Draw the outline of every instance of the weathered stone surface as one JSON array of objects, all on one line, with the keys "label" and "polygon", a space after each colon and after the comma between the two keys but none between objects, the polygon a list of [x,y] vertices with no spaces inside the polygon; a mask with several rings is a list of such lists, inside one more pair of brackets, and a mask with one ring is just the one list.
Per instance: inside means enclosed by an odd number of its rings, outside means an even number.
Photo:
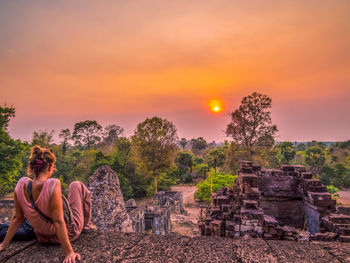
[{"label": "weathered stone surface", "polygon": [[13,214],[15,209],[14,202],[13,200],[0,200],[0,224],[2,223],[9,222]]},{"label": "weathered stone surface", "polygon": [[125,204],[126,207],[133,207],[137,206],[136,201],[134,199],[130,199],[126,201]]},{"label": "weathered stone surface", "polygon": [[153,206],[147,206],[145,210],[144,216],[145,224],[145,230],[152,230],[152,233],[158,235],[162,235],[169,234],[170,232],[171,223],[170,214],[170,208],[166,206],[165,207]]},{"label": "weathered stone surface", "polygon": [[[298,236],[298,232],[306,229],[313,235],[326,232],[332,232],[332,238],[321,238],[317,240],[335,240],[347,242],[350,236],[350,216],[336,213],[336,202],[327,191],[326,187],[317,179],[312,179],[312,174],[306,172],[305,166],[282,165],[280,169],[262,169],[248,161],[241,161],[241,166],[234,184],[230,188],[226,187],[220,189],[212,195],[213,203],[207,210],[205,216],[201,217],[199,225],[202,235],[207,235],[233,237],[262,237],[266,239],[297,240],[307,241],[307,237]],[[221,231],[217,231],[216,223],[220,221]],[[299,229],[297,233],[295,227]]]},{"label": "weathered stone surface", "polygon": [[122,232],[132,232],[132,223],[126,211],[122,193],[120,189],[119,179],[114,171],[107,165],[97,168],[93,175],[89,177],[88,187],[92,193],[92,220],[98,229],[102,231],[114,230]]},{"label": "weathered stone surface", "polygon": [[184,207],[183,200],[183,196],[182,192],[176,191],[161,191],[154,195],[154,204],[156,205],[160,205],[161,207],[165,206],[169,207],[171,212],[173,212],[183,214],[187,214],[187,213]]},{"label": "weathered stone surface", "polygon": [[[73,249],[82,255],[82,262],[108,262],[139,263],[148,262],[212,262],[269,263],[315,262],[319,263],[334,262],[350,262],[350,243],[337,243],[319,242],[303,243],[288,241],[267,241],[260,239],[238,239],[211,237],[198,237],[192,238],[183,236],[171,235],[162,236],[128,233],[90,231],[84,233],[76,240],[72,242]],[[44,245],[34,242],[12,242],[6,250],[0,253],[0,262],[23,262],[27,263],[42,262],[62,262],[64,258],[63,250],[60,246]]]}]

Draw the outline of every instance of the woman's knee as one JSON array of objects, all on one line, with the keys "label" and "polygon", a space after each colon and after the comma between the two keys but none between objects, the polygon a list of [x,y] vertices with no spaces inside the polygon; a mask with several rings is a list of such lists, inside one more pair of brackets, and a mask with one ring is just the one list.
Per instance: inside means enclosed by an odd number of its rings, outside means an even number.
[{"label": "woman's knee", "polygon": [[75,181],[71,183],[70,182],[69,189],[69,190],[79,188],[81,188],[81,186],[83,183],[79,181]]}]

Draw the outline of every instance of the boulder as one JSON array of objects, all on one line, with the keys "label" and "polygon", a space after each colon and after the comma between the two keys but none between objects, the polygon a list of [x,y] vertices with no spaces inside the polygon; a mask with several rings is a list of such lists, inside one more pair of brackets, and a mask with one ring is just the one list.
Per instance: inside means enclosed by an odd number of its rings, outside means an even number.
[{"label": "boulder", "polygon": [[88,187],[92,194],[92,221],[100,231],[105,232],[103,231],[114,230],[120,232],[132,232],[132,222],[125,208],[125,205],[120,187],[119,180],[116,173],[107,165],[97,168],[93,175],[89,177],[88,183]]}]

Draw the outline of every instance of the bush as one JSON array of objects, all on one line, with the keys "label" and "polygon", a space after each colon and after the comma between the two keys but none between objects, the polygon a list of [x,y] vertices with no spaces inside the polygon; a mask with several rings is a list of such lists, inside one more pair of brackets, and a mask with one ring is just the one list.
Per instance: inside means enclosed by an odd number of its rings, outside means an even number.
[{"label": "bush", "polygon": [[193,181],[192,176],[191,174],[185,173],[186,174],[182,174],[181,177],[182,181],[185,183],[191,183]]},{"label": "bush", "polygon": [[214,192],[223,187],[227,187],[232,186],[237,176],[234,176],[230,174],[224,174],[219,172],[217,173],[211,173],[206,180],[197,184],[197,190],[194,195],[195,199],[209,203],[211,202],[211,193],[210,195],[211,188],[211,184],[212,186],[212,191]]},{"label": "bush", "polygon": [[327,185],[327,190],[330,194],[334,194],[338,192],[339,190],[339,188],[332,186],[334,185],[329,185],[328,187]]},{"label": "bush", "polygon": [[[161,174],[163,175],[157,177],[157,185],[158,191],[162,191],[169,190],[171,186],[176,184],[176,181],[165,174]],[[155,188],[154,179],[147,189],[147,196],[153,196],[155,193]]]}]

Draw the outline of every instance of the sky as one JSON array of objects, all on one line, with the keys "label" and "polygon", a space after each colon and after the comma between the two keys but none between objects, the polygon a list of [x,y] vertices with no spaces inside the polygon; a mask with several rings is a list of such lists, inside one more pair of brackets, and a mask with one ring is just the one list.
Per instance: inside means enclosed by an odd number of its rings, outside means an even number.
[{"label": "sky", "polygon": [[[149,117],[158,116],[166,118],[174,123],[178,130],[179,137],[194,138],[202,136],[209,141],[222,141],[226,139],[224,131],[230,120],[229,114],[239,106],[241,99],[255,91],[270,96],[272,100],[272,119],[279,129],[276,140],[305,141],[312,140],[333,141],[350,140],[350,0],[289,0],[251,0],[243,1],[227,0],[185,0],[169,1],[165,0],[99,1],[33,1],[1,0],[0,5],[0,104],[13,105],[16,109],[16,116],[10,123],[9,131],[13,137],[30,141],[33,131],[56,129],[56,136],[61,129],[73,128],[74,123],[88,119],[96,120],[103,125],[117,124],[124,128],[126,136],[132,135],[138,123]],[[210,100],[222,101],[222,111],[218,113],[211,112],[208,105]]]}]

